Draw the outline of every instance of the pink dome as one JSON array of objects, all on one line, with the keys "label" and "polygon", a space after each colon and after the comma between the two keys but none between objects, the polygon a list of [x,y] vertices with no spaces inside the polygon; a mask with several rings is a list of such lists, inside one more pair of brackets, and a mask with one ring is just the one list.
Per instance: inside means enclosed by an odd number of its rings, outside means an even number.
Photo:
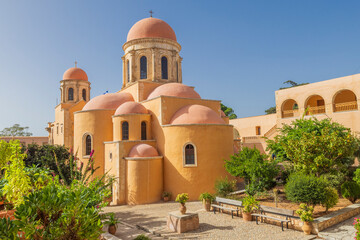
[{"label": "pink dome", "polygon": [[141,104],[136,102],[126,102],[122,104],[116,109],[116,110],[114,115],[127,114],[144,114],[148,113],[147,109]]},{"label": "pink dome", "polygon": [[221,117],[226,117],[226,115],[221,109]]},{"label": "pink dome", "polygon": [[188,86],[180,83],[167,83],[169,84],[164,84],[154,89],[149,95],[147,99],[150,99],[155,98],[159,96],[173,96],[177,97],[188,98],[201,99],[200,95],[191,87]]},{"label": "pink dome", "polygon": [[155,18],[149,17],[151,18],[146,18],[141,20],[134,24],[128,33],[127,37],[127,41],[134,40],[132,39],[149,38],[165,38],[170,39],[176,41],[176,36],[174,30],[165,21]]},{"label": "pink dome", "polygon": [[217,113],[211,109],[205,106],[199,105],[188,105],[181,108],[173,115],[171,121],[170,119],[170,124],[225,124],[224,120],[220,117],[218,113]]},{"label": "pink dome", "polygon": [[102,95],[96,96],[98,97],[93,98],[84,106],[82,110],[107,109],[117,109],[120,104],[130,101],[135,101],[130,93],[123,92],[125,93],[109,93]]},{"label": "pink dome", "polygon": [[80,68],[74,67],[72,67],[65,71],[65,73],[63,75],[63,80],[83,80],[88,81],[88,77],[85,71]]},{"label": "pink dome", "polygon": [[154,147],[147,144],[146,144],[140,143],[142,144],[138,144],[134,146],[133,146],[129,153],[128,157],[138,158],[145,157],[154,157],[159,156],[158,152]]}]

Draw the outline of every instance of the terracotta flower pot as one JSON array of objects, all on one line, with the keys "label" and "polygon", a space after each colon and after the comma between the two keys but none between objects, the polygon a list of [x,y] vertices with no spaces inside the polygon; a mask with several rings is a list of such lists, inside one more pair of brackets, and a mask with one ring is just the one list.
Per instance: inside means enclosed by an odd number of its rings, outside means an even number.
[{"label": "terracotta flower pot", "polygon": [[167,196],[164,196],[163,199],[164,202],[167,202],[171,199]]},{"label": "terracotta flower pot", "polygon": [[245,221],[252,221],[252,217],[251,212],[243,212],[242,214],[244,222]]},{"label": "terracotta flower pot", "polygon": [[116,226],[114,225],[109,225],[108,228],[108,232],[113,235],[116,233]]},{"label": "terracotta flower pot", "polygon": [[312,230],[312,226],[311,222],[303,222],[303,224],[302,228],[303,232],[307,235],[310,235]]},{"label": "terracotta flower pot", "polygon": [[181,214],[185,214],[186,212],[186,208],[185,204],[181,204],[180,207],[180,209],[179,210]]},{"label": "terracotta flower pot", "polygon": [[205,210],[209,212],[210,210],[211,205],[211,201],[207,199],[203,199],[203,206]]}]

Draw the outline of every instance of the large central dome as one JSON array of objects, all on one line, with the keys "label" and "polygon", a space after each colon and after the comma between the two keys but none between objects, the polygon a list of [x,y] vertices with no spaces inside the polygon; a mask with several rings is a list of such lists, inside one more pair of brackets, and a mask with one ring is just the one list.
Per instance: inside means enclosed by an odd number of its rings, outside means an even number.
[{"label": "large central dome", "polygon": [[127,37],[127,41],[143,38],[163,38],[170,39],[176,41],[177,41],[175,33],[173,29],[165,21],[155,18],[149,17],[151,18],[146,18],[141,20],[134,24],[128,33]]}]

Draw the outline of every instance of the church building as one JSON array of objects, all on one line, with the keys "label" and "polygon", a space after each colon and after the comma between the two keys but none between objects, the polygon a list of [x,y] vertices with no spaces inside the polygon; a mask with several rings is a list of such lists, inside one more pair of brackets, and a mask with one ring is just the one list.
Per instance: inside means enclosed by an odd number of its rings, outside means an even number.
[{"label": "church building", "polygon": [[139,21],[133,25],[128,33],[126,42],[123,46],[124,54],[122,58],[122,89],[116,92],[100,95],[90,99],[90,84],[86,72],[76,66],[67,70],[60,82],[61,102],[55,109],[55,121],[48,126],[51,143],[64,145],[73,149],[80,161],[86,164],[90,157],[91,151],[94,150],[95,167],[99,167],[98,176],[107,172],[117,178],[117,182],[113,185],[112,204],[140,204],[158,202],[163,191],[171,192],[174,198],[178,193],[188,193],[191,200],[197,200],[202,192],[214,192],[215,181],[228,175],[224,167],[224,160],[229,158],[239,146],[234,146],[233,127],[220,108],[220,101],[204,99],[192,87],[183,84],[180,52],[181,47],[172,28],[165,21],[151,17]]}]

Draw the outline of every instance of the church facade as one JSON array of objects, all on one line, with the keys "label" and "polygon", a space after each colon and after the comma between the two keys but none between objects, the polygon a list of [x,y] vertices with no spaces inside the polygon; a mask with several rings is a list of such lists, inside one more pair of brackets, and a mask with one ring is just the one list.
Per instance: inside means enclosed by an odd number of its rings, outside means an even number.
[{"label": "church facade", "polygon": [[98,175],[107,172],[118,179],[112,188],[112,204],[140,204],[158,202],[163,191],[171,192],[175,196],[180,193],[188,193],[191,200],[196,200],[202,192],[214,192],[214,184],[217,179],[228,175],[224,167],[224,159],[228,159],[238,147],[234,146],[233,127],[220,108],[220,101],[201,98],[194,88],[183,84],[180,52],[181,47],[172,28],[164,21],[150,17],[139,21],[131,28],[127,36],[127,41],[123,46],[124,54],[122,58],[123,64],[122,89],[118,92],[101,95],[90,99],[90,83],[84,70],[76,67],[66,71],[61,82],[61,102],[55,109],[55,121],[48,126],[51,143],[64,145],[73,148],[81,162],[88,163],[92,149],[94,151],[95,167],[99,167]]}]

